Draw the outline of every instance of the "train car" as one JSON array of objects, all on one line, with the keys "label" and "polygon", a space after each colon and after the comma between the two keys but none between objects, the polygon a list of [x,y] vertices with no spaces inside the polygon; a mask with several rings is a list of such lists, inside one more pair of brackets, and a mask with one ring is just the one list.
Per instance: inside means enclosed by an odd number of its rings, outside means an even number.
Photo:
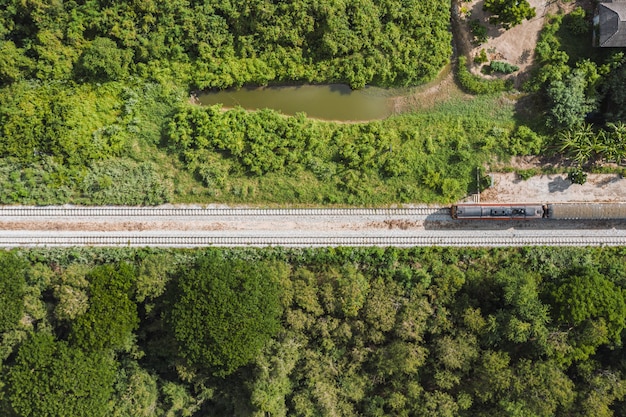
[{"label": "train car", "polygon": [[589,202],[587,203],[550,203],[545,206],[546,217],[550,219],[561,220],[626,220],[626,203],[597,203]]},{"label": "train car", "polygon": [[453,219],[482,220],[523,220],[540,219],[544,217],[544,207],[540,204],[459,204],[451,206],[451,215]]}]

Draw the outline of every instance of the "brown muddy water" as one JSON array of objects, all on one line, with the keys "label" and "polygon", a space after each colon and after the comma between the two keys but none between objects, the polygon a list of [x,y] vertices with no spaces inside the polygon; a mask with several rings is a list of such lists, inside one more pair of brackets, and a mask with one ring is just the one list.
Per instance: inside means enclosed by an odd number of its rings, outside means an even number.
[{"label": "brown muddy water", "polygon": [[287,115],[293,115],[303,112],[308,117],[325,120],[342,121],[362,121],[384,119],[393,113],[393,97],[398,94],[391,90],[372,87],[368,87],[358,90],[352,90],[348,85],[332,84],[330,85],[307,85],[245,88],[224,90],[216,92],[205,92],[198,94],[197,98],[202,105],[222,104],[226,108],[240,106],[248,110],[255,110],[265,108],[270,108]]}]

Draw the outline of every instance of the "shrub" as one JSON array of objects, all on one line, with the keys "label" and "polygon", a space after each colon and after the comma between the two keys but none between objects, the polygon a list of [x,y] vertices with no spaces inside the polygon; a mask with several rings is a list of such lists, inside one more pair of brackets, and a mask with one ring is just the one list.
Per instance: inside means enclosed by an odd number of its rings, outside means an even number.
[{"label": "shrub", "polygon": [[462,56],[458,59],[457,77],[462,88],[468,92],[474,94],[490,94],[510,90],[512,87],[511,83],[507,81],[499,79],[493,80],[487,80],[470,73],[466,65],[467,61],[466,57]]},{"label": "shrub", "polygon": [[491,61],[489,67],[489,72],[491,73],[495,73],[510,74],[519,70],[519,67],[516,66],[505,62],[499,61]]},{"label": "shrub", "polygon": [[574,35],[582,35],[588,32],[590,28],[590,25],[586,18],[586,12],[582,7],[578,6],[564,19],[566,28]]},{"label": "shrub", "polygon": [[535,8],[531,7],[529,2],[525,0],[486,0],[482,9],[493,14],[489,19],[489,22],[496,25],[501,24],[504,29],[507,30],[516,25],[521,24],[524,19],[529,20],[536,16],[536,12]]},{"label": "shrub", "polygon": [[475,44],[481,44],[487,42],[487,28],[481,24],[478,19],[472,19],[469,23],[470,30],[473,36],[472,42]]},{"label": "shrub", "polygon": [[526,126],[520,126],[509,141],[508,151],[512,155],[536,155],[541,151],[545,139]]},{"label": "shrub", "polygon": [[532,168],[530,169],[520,170],[516,171],[516,172],[518,176],[521,180],[525,181],[539,174],[539,170]]},{"label": "shrub", "polygon": [[568,175],[568,179],[574,184],[579,184],[581,185],[585,183],[587,179],[587,173],[585,172],[580,168],[575,168],[575,169],[569,172]]},{"label": "shrub", "polygon": [[475,56],[474,61],[477,64],[482,64],[487,62],[488,60],[488,58],[485,49],[481,49],[480,53]]}]

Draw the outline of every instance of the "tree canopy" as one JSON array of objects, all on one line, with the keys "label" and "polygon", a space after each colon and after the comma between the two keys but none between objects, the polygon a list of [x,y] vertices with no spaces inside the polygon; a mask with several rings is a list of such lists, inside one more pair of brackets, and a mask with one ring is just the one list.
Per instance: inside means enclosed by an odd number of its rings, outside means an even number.
[{"label": "tree canopy", "polygon": [[527,0],[485,0],[483,7],[483,9],[493,14],[490,16],[489,21],[494,24],[500,24],[504,29],[508,29],[519,24],[524,20],[529,20],[535,17],[536,13],[535,9],[531,7]]},{"label": "tree canopy", "polygon": [[62,417],[70,415],[80,417],[108,416],[108,402],[113,391],[113,382],[116,372],[116,366],[110,355],[99,352],[87,352],[70,346],[67,342],[57,340],[50,334],[38,333],[31,336],[18,350],[14,365],[10,367],[8,374],[8,399],[13,410],[21,417]]},{"label": "tree canopy", "polygon": [[18,322],[22,317],[24,309],[25,275],[27,264],[13,253],[0,253],[0,307],[0,334],[13,328],[17,327]]},{"label": "tree canopy", "polygon": [[134,277],[131,267],[125,264],[121,264],[117,268],[111,265],[107,265],[95,268],[87,274],[89,301],[89,306],[86,312],[78,316],[73,322],[70,337],[71,342],[87,350],[120,349],[130,346],[133,332],[137,327],[139,320],[136,306],[131,297],[131,293]]},{"label": "tree canopy", "polygon": [[265,84],[271,81],[345,82],[357,88],[372,83],[387,85],[409,85],[424,82],[433,77],[450,57],[449,3],[432,0],[414,1],[386,0],[332,1],[292,0],[281,2],[270,0],[253,1],[237,0],[226,2],[218,0],[180,1],[150,0],[139,2],[110,2],[104,1],[43,3],[9,0],[0,12],[0,49],[4,58],[0,64],[0,82],[8,83],[31,78],[61,80],[69,79],[99,81],[124,79],[129,75],[155,80],[173,79],[196,88],[223,88],[248,84]]},{"label": "tree canopy", "polygon": [[282,309],[279,294],[278,277],[274,275],[276,270],[269,264],[259,263],[252,264],[241,260],[222,260],[217,252],[210,252],[198,259],[194,266],[181,272],[177,284],[178,291],[171,313],[171,323],[175,338],[179,345],[180,353],[191,365],[211,369],[216,375],[227,375],[253,360],[267,342],[280,328],[280,316]]},{"label": "tree canopy", "polygon": [[[223,416],[358,416],[415,415],[467,417],[516,416],[622,416],[626,410],[626,369],[624,362],[626,259],[624,248],[355,248],[291,249],[279,248],[194,250],[109,248],[29,249],[19,255],[26,280],[23,299],[25,320],[1,334],[0,349],[4,356],[0,376],[0,414],[10,416],[143,416],[166,417],[204,415]],[[139,327],[129,326],[129,305],[127,299],[138,301]],[[99,344],[77,331],[92,323],[94,335],[104,339]]]}]

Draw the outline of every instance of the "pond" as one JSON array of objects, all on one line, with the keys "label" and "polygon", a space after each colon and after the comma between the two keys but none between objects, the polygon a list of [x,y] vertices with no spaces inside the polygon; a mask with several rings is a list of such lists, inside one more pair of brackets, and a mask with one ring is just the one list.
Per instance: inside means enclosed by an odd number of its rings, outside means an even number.
[{"label": "pond", "polygon": [[368,87],[358,90],[352,90],[348,85],[333,84],[329,85],[310,85],[244,88],[236,90],[226,90],[214,92],[199,93],[198,98],[201,104],[205,105],[222,104],[225,108],[239,106],[251,110],[270,108],[287,115],[293,115],[303,111],[308,117],[325,120],[344,121],[363,121],[379,119],[383,119],[393,114],[393,92],[382,88]]}]

